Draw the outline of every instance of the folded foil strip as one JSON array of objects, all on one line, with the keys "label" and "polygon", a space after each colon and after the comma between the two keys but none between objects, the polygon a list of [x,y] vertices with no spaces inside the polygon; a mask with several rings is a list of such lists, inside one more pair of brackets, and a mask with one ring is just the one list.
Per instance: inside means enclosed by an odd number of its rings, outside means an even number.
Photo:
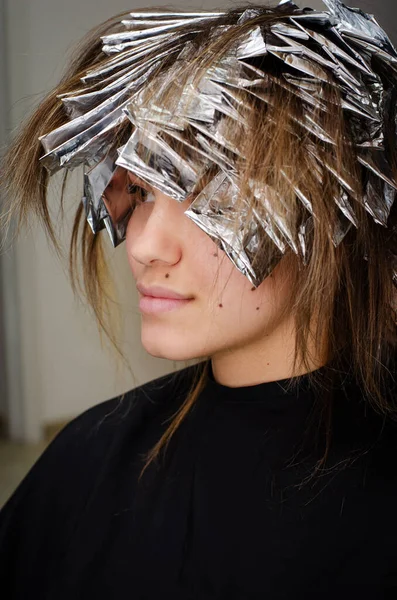
[{"label": "folded foil strip", "polygon": [[[99,90],[89,91],[85,93],[62,98],[65,109],[70,119],[75,119],[80,116],[86,120],[88,115],[88,111],[93,110],[92,114],[94,118],[98,116],[100,109],[99,107],[104,106],[106,111],[108,107],[107,101],[111,101],[120,94],[120,95],[133,93],[134,89],[138,87],[145,80],[150,72],[155,69],[159,62],[165,55],[165,53],[147,61],[145,66],[140,65],[132,69],[129,67],[125,68],[117,79],[111,80],[108,85]],[[106,80],[101,83],[105,84]]]},{"label": "folded foil strip", "polygon": [[385,50],[391,58],[397,58],[396,50],[385,32],[376,21],[372,15],[369,15],[357,8],[350,8],[346,6],[339,0],[323,0],[324,4],[329,8],[330,12],[336,19],[336,28],[342,33],[348,34],[349,33],[357,39],[367,39],[378,46],[381,50]]},{"label": "folded foil strip", "polygon": [[[318,218],[304,190],[292,184],[286,169],[280,174],[291,185],[305,216],[297,222],[273,189],[250,182],[255,204],[254,209],[242,201],[236,164],[244,161],[238,141],[246,130],[253,98],[271,108],[274,85],[294,94],[302,103],[302,116],[293,120],[312,141],[308,147],[307,158],[320,184],[323,170],[331,172],[340,187],[340,195],[334,198],[340,217],[329,233],[333,243],[339,245],[351,227],[359,227],[355,206],[358,202],[380,226],[386,227],[396,195],[397,185],[387,153],[385,138],[385,117],[394,110],[392,89],[397,89],[397,53],[389,38],[373,17],[344,5],[338,0],[323,0],[328,10],[301,9],[289,0],[279,3],[292,14],[265,31],[256,23],[198,83],[189,78],[182,87],[179,82],[181,69],[194,53],[195,23],[198,31],[225,13],[200,11],[162,12],[134,11],[120,23],[125,30],[102,37],[104,60],[84,75],[80,89],[61,96],[69,122],[40,138],[45,152],[41,160],[50,172],[85,164],[83,205],[94,234],[106,227],[114,247],[124,240],[129,214],[119,221],[112,220],[104,202],[105,191],[118,167],[132,171],[152,186],[180,202],[189,197],[194,199],[185,214],[214,240],[241,272],[257,287],[290,247],[307,264],[312,232]],[[335,145],[334,133],[322,127],[322,117],[328,109],[321,92],[323,83],[337,86],[341,94],[342,108],[350,125],[365,183],[365,197],[357,198],[344,169],[320,160],[316,144]],[[178,100],[175,110],[167,111],[161,104],[162,90],[172,85]],[[128,142],[114,149],[115,133],[121,125],[131,130]],[[260,8],[241,9],[237,25],[246,23],[260,14]],[[199,193],[195,193],[197,183],[210,169],[217,173]],[[175,54],[175,62],[160,76],[156,71]],[[147,96],[148,84],[155,75],[158,89]],[[375,68],[377,63],[388,76],[383,79]],[[394,280],[397,285],[397,258],[391,257],[396,273]],[[188,38],[183,27],[190,23]],[[174,148],[184,148],[182,157]]]},{"label": "folded foil strip", "polygon": [[103,50],[106,54],[110,55],[116,52],[120,52],[132,46],[134,46],[142,40],[149,40],[153,39],[164,41],[168,40],[168,34],[173,33],[188,22],[192,24],[196,23],[201,24],[217,17],[223,13],[211,13],[205,12],[201,13],[175,13],[167,19],[167,13],[138,13],[130,13],[131,20],[125,19],[121,23],[126,27],[127,31],[119,33],[111,34],[102,37],[103,45]]},{"label": "folded foil strip", "polygon": [[[234,207],[238,201],[240,194],[239,187],[224,173],[218,173],[195,199],[184,214],[188,217],[215,241],[220,249],[224,251],[238,269],[242,273],[255,285],[259,285],[271,272],[281,258],[285,249],[283,242],[279,239],[273,226],[266,221],[260,221],[256,218],[250,220],[250,234],[248,243],[244,243],[239,233],[244,230],[247,219],[248,206],[236,214]],[[261,264],[255,265],[254,258],[257,250],[263,243],[267,243],[267,260]],[[238,230],[234,232],[236,217],[239,223]],[[282,249],[281,253],[276,245],[275,240]],[[222,200],[222,209],[219,205],[218,199]]]},{"label": "folded foil strip", "polygon": [[[121,152],[116,162],[117,165],[131,171],[165,194],[181,202],[190,194],[203,170],[194,168],[173,151],[167,144],[157,137],[154,128],[151,136],[146,129],[144,134],[137,128]],[[146,156],[150,158],[145,160]]]}]

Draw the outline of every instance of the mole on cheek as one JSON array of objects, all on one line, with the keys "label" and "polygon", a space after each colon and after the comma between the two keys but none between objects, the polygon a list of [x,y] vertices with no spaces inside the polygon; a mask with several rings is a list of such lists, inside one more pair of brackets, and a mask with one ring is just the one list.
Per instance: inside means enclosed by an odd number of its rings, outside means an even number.
[{"label": "mole on cheek", "polygon": [[222,307],[223,307],[223,304],[220,304],[217,306]]},{"label": "mole on cheek", "polygon": [[259,307],[256,307],[256,310],[259,310]]},{"label": "mole on cheek", "polygon": [[165,278],[169,278],[169,274],[167,273],[165,276]]}]

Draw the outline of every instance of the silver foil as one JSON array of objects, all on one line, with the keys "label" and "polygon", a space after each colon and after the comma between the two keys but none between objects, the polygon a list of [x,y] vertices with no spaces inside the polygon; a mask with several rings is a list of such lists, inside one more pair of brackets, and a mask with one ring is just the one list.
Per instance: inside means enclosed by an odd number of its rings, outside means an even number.
[{"label": "silver foil", "polygon": [[[278,85],[297,96],[304,106],[303,116],[296,120],[314,141],[307,151],[315,172],[321,180],[321,169],[329,170],[340,184],[340,195],[334,199],[341,216],[329,235],[336,247],[351,228],[359,226],[354,205],[359,202],[379,225],[385,227],[396,196],[397,184],[389,162],[385,140],[385,116],[390,108],[397,81],[397,53],[385,32],[371,15],[344,5],[338,0],[323,0],[328,10],[301,9],[288,0],[279,3],[294,12],[292,16],[272,25],[266,33],[257,24],[197,83],[189,79],[178,89],[178,73],[185,59],[194,48],[194,33],[185,34],[182,26],[188,22],[199,29],[225,13],[218,12],[135,12],[122,22],[125,31],[103,36],[104,62],[86,73],[80,89],[61,97],[69,122],[40,138],[45,152],[41,160],[50,172],[85,164],[84,203],[88,221],[94,233],[106,228],[114,246],[123,241],[130,213],[118,221],[112,219],[104,201],[104,194],[118,166],[132,171],[152,186],[180,202],[189,197],[194,199],[185,214],[215,241],[240,271],[256,286],[262,283],[289,247],[307,263],[309,239],[317,218],[303,190],[295,187],[296,200],[304,209],[304,216],[298,224],[280,198],[274,203],[276,190],[251,182],[251,192],[256,201],[254,211],[242,200],[236,161],[243,159],[237,141],[244,133],[250,108],[241,91],[270,106],[272,101],[266,86]],[[319,163],[315,140],[328,144],[336,143],[331,134],[324,130],[315,115],[328,110],[319,92],[321,82],[328,82],[331,73],[342,95],[342,107],[351,125],[365,184],[364,198],[356,198],[345,174],[327,164]],[[277,76],[253,66],[249,59],[262,56],[284,66]],[[158,77],[158,91],[147,98],[147,82],[172,54],[176,62]],[[170,84],[176,86],[177,107],[169,112],[161,104],[161,91]],[[129,139],[118,148],[114,148],[115,131],[127,124],[131,131]],[[243,9],[236,24],[245,23],[259,14],[260,8]],[[210,169],[217,174],[196,194],[197,183]],[[375,67],[376,63],[387,73],[388,88]],[[185,150],[183,156],[174,150],[182,145]],[[275,212],[274,205],[282,208],[282,215]],[[289,182],[287,170],[280,174]]]}]

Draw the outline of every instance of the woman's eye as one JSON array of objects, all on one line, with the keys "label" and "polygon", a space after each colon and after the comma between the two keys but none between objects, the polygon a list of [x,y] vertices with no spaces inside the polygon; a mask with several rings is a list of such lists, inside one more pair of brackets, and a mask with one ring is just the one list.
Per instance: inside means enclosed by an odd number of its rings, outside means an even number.
[{"label": "woman's eye", "polygon": [[133,196],[135,201],[137,200],[143,202],[146,198],[148,194],[148,191],[141,187],[135,184],[128,184],[127,187],[127,192],[128,194]]},{"label": "woman's eye", "polygon": [[155,198],[153,192],[148,190],[144,188],[139,185],[132,183],[126,186],[126,190],[128,195],[132,196],[133,200],[134,206],[138,203],[143,203],[154,202]]}]

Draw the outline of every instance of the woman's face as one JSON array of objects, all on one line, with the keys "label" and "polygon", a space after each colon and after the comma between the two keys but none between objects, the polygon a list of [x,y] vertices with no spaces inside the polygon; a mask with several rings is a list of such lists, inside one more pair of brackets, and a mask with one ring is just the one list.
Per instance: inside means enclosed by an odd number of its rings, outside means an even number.
[{"label": "woman's face", "polygon": [[282,261],[268,278],[257,288],[236,268],[224,252],[218,248],[211,238],[184,214],[190,203],[189,198],[181,203],[153,188],[128,171],[129,190],[126,182],[127,172],[118,171],[119,177],[115,177],[106,192],[106,197],[111,208],[113,196],[118,199],[113,208],[114,213],[121,205],[120,194],[130,194],[129,201],[135,193],[135,207],[129,219],[126,237],[126,250],[132,273],[138,286],[160,286],[189,298],[188,302],[179,303],[173,310],[152,313],[141,307],[142,328],[141,337],[143,346],[151,355],[172,360],[186,360],[217,356],[259,345],[280,326],[280,311],[288,294],[288,286],[282,274]]}]

